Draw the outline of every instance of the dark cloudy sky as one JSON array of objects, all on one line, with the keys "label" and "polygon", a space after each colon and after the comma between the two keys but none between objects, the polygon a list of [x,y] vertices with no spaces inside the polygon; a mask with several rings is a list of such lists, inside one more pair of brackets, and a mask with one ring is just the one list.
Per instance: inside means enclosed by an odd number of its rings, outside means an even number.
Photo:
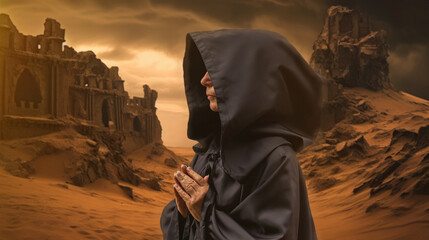
[{"label": "dark cloudy sky", "polygon": [[219,0],[215,1],[193,0],[11,0],[0,0],[0,13],[7,13],[20,32],[26,35],[34,35],[43,34],[43,23],[47,17],[56,19],[66,31],[66,44],[80,51],[92,50],[108,66],[119,66],[119,74],[126,82],[125,88],[131,96],[143,96],[142,85],[146,83],[158,91],[157,112],[162,124],[164,143],[168,146],[190,146],[195,143],[187,139],[186,132],[188,113],[184,92],[182,64],[185,44],[185,36],[187,32],[225,28],[260,28],[278,32],[287,38],[308,62],[312,52],[312,45],[322,28],[327,8],[332,5],[342,5],[356,8],[369,15],[375,27],[387,30],[391,50],[389,58],[391,80],[396,87],[419,97],[429,99],[429,40],[428,23],[429,1],[421,0],[402,1],[398,0],[347,0],[340,1],[324,0]]}]

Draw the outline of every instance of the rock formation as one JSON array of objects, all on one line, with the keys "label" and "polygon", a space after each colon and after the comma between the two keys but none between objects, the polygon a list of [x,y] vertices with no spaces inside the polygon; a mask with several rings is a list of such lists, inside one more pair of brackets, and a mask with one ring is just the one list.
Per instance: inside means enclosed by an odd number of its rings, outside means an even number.
[{"label": "rock formation", "polygon": [[155,102],[157,98],[157,92],[144,83],[143,88],[144,98],[134,97],[130,99],[124,88],[124,81],[118,74],[119,69],[115,66],[107,67],[92,51],[76,52],[72,47],[65,45],[63,49],[65,31],[55,19],[47,18],[44,25],[45,29],[43,34],[35,36],[25,35],[19,32],[7,14],[0,14],[0,126],[0,139],[10,139],[37,136],[60,130],[72,125],[82,125],[95,127],[108,132],[117,132],[124,136],[124,148],[128,151],[153,142],[161,142],[161,126],[156,114]]},{"label": "rock formation", "polygon": [[[333,6],[328,9],[328,14],[323,28],[313,46],[313,53],[310,60],[310,65],[324,78],[325,84],[322,124],[322,130],[328,130],[338,122],[344,119],[347,115],[358,114],[354,106],[350,104],[342,93],[344,87],[360,87],[375,91],[385,89],[392,89],[397,91],[391,83],[389,77],[389,67],[387,62],[388,52],[388,44],[386,38],[386,32],[383,30],[375,31],[368,18],[356,10],[352,10],[342,6]],[[369,116],[361,115],[355,118],[356,121],[366,121]]]},{"label": "rock formation", "polygon": [[310,62],[313,68],[321,74],[328,80],[332,80],[345,86],[352,87],[362,87],[373,90],[391,87],[389,76],[389,69],[387,61],[388,53],[388,45],[386,39],[386,33],[384,30],[374,31],[367,17],[363,15],[356,10],[351,10],[345,7],[339,6],[333,6],[328,9],[328,14],[322,31],[313,46],[314,53],[312,55]]},{"label": "rock formation", "polygon": [[[378,211],[388,211],[397,216],[419,210],[414,203],[420,199],[427,199],[429,186],[429,102],[399,91],[390,83],[387,64],[388,48],[385,30],[374,31],[367,18],[355,10],[351,10],[341,6],[333,6],[329,8],[324,27],[313,47],[314,51],[310,61],[313,68],[322,75],[326,82],[322,114],[322,126],[314,144],[297,154],[310,188],[315,192],[322,192],[334,195],[346,189],[355,199],[349,204],[365,206],[364,212],[368,214]],[[352,190],[344,188],[348,184],[352,184]],[[348,200],[343,197],[341,206]],[[358,197],[364,199],[358,204]]]}]

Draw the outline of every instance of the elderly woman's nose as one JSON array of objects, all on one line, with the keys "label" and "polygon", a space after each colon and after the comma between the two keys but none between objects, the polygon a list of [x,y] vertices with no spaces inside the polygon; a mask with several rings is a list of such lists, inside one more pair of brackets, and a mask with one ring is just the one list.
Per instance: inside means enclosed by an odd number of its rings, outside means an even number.
[{"label": "elderly woman's nose", "polygon": [[208,72],[206,72],[206,73],[201,80],[201,84],[204,86],[208,87],[212,85],[211,80],[208,74]]}]

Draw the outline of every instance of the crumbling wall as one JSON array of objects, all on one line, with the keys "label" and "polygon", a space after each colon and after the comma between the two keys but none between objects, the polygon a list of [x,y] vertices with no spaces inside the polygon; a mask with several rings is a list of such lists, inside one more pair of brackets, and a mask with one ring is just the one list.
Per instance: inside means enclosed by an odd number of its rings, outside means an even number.
[{"label": "crumbling wall", "polygon": [[313,46],[314,51],[311,57],[310,62],[311,66],[323,76],[328,81],[333,81],[348,87],[362,87],[373,90],[377,90],[392,87],[389,77],[389,69],[387,61],[389,47],[387,43],[386,34],[385,30],[374,31],[369,19],[358,11],[349,9],[341,6],[333,6],[328,9],[328,14],[323,29],[319,35]]},{"label": "crumbling wall", "polygon": [[[126,133],[125,137],[134,144],[128,150],[142,145],[154,142],[161,142],[161,126],[156,114],[155,104],[158,94],[147,85],[143,86],[144,98],[135,97],[131,100],[124,88],[124,81],[119,75],[119,68],[115,66],[109,68],[91,51],[77,52],[70,46],[65,45],[63,50],[65,31],[55,19],[47,18],[44,25],[44,33],[36,36],[25,35],[19,32],[12,22],[7,14],[0,14],[0,116],[1,132],[0,139],[20,137],[30,136],[47,133],[63,127],[52,127],[52,120],[60,119],[64,123],[71,119],[76,122],[87,125],[95,126],[110,132],[115,131]],[[19,131],[18,127],[22,128],[22,124],[27,125],[27,131]],[[19,116],[20,121],[18,125],[15,116]],[[22,118],[33,119],[30,121],[23,121]]]}]

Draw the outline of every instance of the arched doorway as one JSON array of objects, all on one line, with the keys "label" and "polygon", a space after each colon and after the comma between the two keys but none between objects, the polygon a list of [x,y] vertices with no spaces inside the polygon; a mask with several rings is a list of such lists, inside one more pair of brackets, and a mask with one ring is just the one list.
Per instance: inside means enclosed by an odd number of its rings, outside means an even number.
[{"label": "arched doorway", "polygon": [[135,118],[134,116],[133,123],[133,130],[137,132],[141,132],[141,123],[137,116]]},{"label": "arched doorway", "polygon": [[105,127],[109,127],[110,115],[110,107],[108,102],[107,99],[104,99],[102,105],[102,120],[103,124]]},{"label": "arched doorway", "polygon": [[41,102],[42,101],[42,97],[39,84],[36,81],[33,75],[28,69],[24,69],[19,78],[18,79],[15,90],[15,100],[16,106],[21,107],[23,107],[21,103],[24,102],[25,107],[28,108],[30,107],[30,102],[34,103],[33,104],[33,108],[38,108],[38,106]]}]

